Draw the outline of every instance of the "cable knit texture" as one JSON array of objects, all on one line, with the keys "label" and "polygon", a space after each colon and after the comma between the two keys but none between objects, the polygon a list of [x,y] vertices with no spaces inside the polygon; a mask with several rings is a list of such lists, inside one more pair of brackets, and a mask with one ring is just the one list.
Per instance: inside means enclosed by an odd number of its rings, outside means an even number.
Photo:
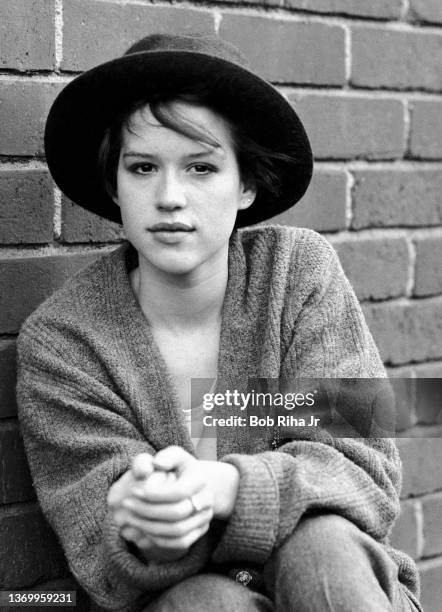
[{"label": "cable knit texture", "polygon": [[[194,453],[189,433],[181,416],[171,379],[150,328],[132,292],[128,272],[134,249],[126,243],[79,273],[32,314],[20,333],[18,390],[19,416],[34,483],[43,511],[61,541],[73,574],[89,593],[98,609],[132,612],[138,610],[159,591],[202,570],[209,563],[265,563],[308,512],[333,512],[344,516],[385,545],[398,566],[400,580],[413,593],[418,596],[417,570],[409,557],[389,547],[388,536],[399,509],[401,466],[394,442],[388,438],[333,437],[324,433],[286,441],[272,451],[270,435],[252,436],[248,428],[218,429],[217,459],[235,464],[241,475],[235,510],[227,523],[215,520],[211,528],[180,561],[161,563],[140,561],[121,538],[107,511],[106,497],[109,486],[129,468],[132,457],[142,452],[152,453],[175,443]],[[237,231],[230,240],[228,285],[223,306],[218,369],[220,380],[235,380],[238,376],[295,379],[299,377],[385,378],[385,372],[354,293],[330,244],[314,231],[276,226]]]}]

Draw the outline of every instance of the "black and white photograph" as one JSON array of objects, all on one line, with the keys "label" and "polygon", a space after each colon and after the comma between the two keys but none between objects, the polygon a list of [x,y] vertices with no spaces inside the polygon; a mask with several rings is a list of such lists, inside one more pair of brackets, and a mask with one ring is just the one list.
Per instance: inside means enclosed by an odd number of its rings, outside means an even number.
[{"label": "black and white photograph", "polygon": [[442,3],[433,0],[0,0],[0,612],[67,608],[81,612],[442,612]]}]

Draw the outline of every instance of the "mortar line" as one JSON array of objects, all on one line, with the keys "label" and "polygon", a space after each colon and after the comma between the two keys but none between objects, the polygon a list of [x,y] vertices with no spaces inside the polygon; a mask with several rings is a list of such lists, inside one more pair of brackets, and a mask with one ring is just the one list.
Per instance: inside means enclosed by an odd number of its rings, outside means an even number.
[{"label": "mortar line", "polygon": [[404,157],[411,157],[411,121],[410,100],[406,99],[403,99],[403,106],[404,116],[403,114],[404,122]]},{"label": "mortar line", "polygon": [[[431,305],[435,304],[438,306],[442,304],[442,294],[430,296],[421,296],[423,297],[416,296],[411,299],[407,296],[402,295],[397,297],[376,299],[361,299],[360,302],[361,306],[367,307],[374,306],[379,306],[381,305],[391,307],[404,307],[417,306],[422,307],[422,304],[427,305]],[[429,364],[433,361],[440,361],[439,356],[432,359],[426,357],[421,360],[417,361],[412,360],[405,363],[396,363],[396,365],[407,365],[414,366],[418,364]],[[392,367],[393,364],[390,361],[385,364],[388,367]]]},{"label": "mortar line", "polygon": [[[351,171],[361,171],[365,170],[378,171],[388,170],[389,171],[401,171],[405,172],[422,171],[435,171],[442,169],[442,160],[429,160],[407,159],[377,160],[370,160],[366,159],[352,160],[351,159],[344,162],[326,162],[322,162],[322,166],[326,167],[326,164],[332,164],[338,167],[340,163],[346,166]],[[317,160],[316,164],[321,167],[321,162]]]},{"label": "mortar line", "polygon": [[[358,242],[360,240],[382,240],[386,239],[391,240],[395,239],[416,240],[425,238],[430,239],[438,239],[442,237],[442,226],[426,227],[425,228],[419,227],[413,228],[401,226],[389,227],[383,227],[371,227],[354,230],[343,229],[337,233],[331,233],[330,236],[331,240],[337,243],[344,241]],[[326,238],[330,232],[321,232]]]},{"label": "mortar line", "polygon": [[442,170],[442,159],[431,160],[409,159],[376,160],[364,159],[349,159],[345,160],[339,159],[336,160],[323,158],[315,160],[315,168],[319,170],[328,171],[348,170],[352,172],[368,170],[373,171],[384,171],[382,170],[412,172],[413,170],[420,171],[433,171]]},{"label": "mortar line", "polygon": [[346,229],[348,230],[351,228],[354,214],[353,189],[355,184],[355,180],[353,175],[347,167],[344,170],[347,179],[346,182],[346,192],[345,213],[345,217]]},{"label": "mortar line", "polygon": [[55,0],[55,68],[56,72],[60,72],[62,62],[63,58],[63,0]]},{"label": "mortar line", "polygon": [[53,229],[53,236],[56,241],[60,240],[62,231],[62,194],[60,190],[57,186],[54,186],[53,198],[54,204]]},{"label": "mortar line", "polygon": [[416,375],[417,379],[418,378],[418,374],[420,370],[424,369],[426,365],[437,366],[441,366],[442,368],[442,359],[441,359],[437,357],[435,358],[431,358],[427,361],[423,363],[418,363],[414,364]]},{"label": "mortar line", "polygon": [[77,75],[73,73],[57,73],[44,71],[44,73],[36,72],[25,74],[21,74],[10,71],[11,72],[2,71],[0,74],[0,82],[7,83],[31,83],[35,82],[48,83],[58,83],[67,84]]},{"label": "mortar line", "polygon": [[0,505],[0,517],[3,518],[10,516],[14,516],[27,514],[30,510],[32,511],[39,508],[38,501],[35,499],[18,502],[12,502]]},{"label": "mortar line", "polygon": [[415,509],[416,524],[417,538],[416,549],[417,547],[418,558],[421,558],[423,554],[425,544],[424,529],[424,517],[422,504],[420,500],[416,500]]},{"label": "mortar line", "polygon": [[3,342],[13,341],[16,340],[17,336],[17,333],[1,332],[0,333],[0,343]]},{"label": "mortar line", "polygon": [[304,84],[276,83],[276,86],[286,97],[292,95],[330,95],[336,97],[376,100],[394,100],[399,101],[405,99],[414,99],[426,101],[438,102],[442,102],[442,97],[441,93],[414,89],[396,89],[357,87],[352,86],[346,89],[335,85],[319,84],[308,86]]},{"label": "mortar line", "polygon": [[43,160],[39,159],[28,158],[24,158],[19,160],[17,159],[7,160],[9,159],[0,159],[0,172],[5,171],[15,171],[20,170],[24,171],[31,170],[47,170],[47,165]]},{"label": "mortar line", "polygon": [[436,225],[434,226],[430,226],[411,228],[407,228],[407,231],[413,241],[420,240],[433,239],[438,240],[442,239],[442,225]]},{"label": "mortar line", "polygon": [[61,243],[40,244],[34,243],[30,244],[0,245],[0,259],[4,260],[11,259],[17,259],[35,257],[44,257],[68,255],[83,255],[92,254],[103,255],[119,247],[121,242],[110,243],[106,242],[94,243],[78,243],[63,244]]},{"label": "mortar line", "polygon": [[409,232],[407,232],[406,240],[409,254],[408,277],[408,281],[406,287],[406,295],[409,297],[413,297],[413,291],[415,287],[416,265],[416,247],[415,243],[413,239],[413,235]]},{"label": "mortar line", "polygon": [[410,0],[402,0],[402,4],[400,16],[400,20],[407,23],[408,19],[410,10]]},{"label": "mortar line", "polygon": [[351,77],[352,71],[352,45],[351,28],[346,25],[344,27],[344,34],[345,32],[344,41],[345,65],[345,86],[347,90],[350,86]]},{"label": "mortar line", "polygon": [[214,17],[214,27],[215,35],[218,36],[220,31],[221,23],[222,23],[223,15],[220,9],[219,8],[215,8],[213,13]]}]

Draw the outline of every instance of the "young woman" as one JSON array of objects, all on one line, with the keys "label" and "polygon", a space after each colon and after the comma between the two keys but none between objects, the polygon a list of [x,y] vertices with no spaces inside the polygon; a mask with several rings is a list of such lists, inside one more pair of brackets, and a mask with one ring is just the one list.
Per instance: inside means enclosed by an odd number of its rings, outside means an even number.
[{"label": "young woman", "polygon": [[[364,610],[418,611],[416,568],[410,559],[387,545],[392,524],[399,511],[400,464],[394,443],[387,437],[344,437],[302,427],[287,437],[277,436],[273,427],[218,427],[208,435],[198,415],[204,410],[191,402],[191,379],[213,380],[209,395],[232,389],[238,379],[279,378],[295,389],[302,377],[364,379],[374,384],[386,375],[355,296],[329,243],[312,231],[276,226],[239,230],[285,210],[302,198],[311,178],[312,158],[307,136],[294,110],[273,87],[248,70],[239,51],[219,39],[157,35],[140,40],[121,58],[96,67],[73,80],[60,94],[49,113],[45,139],[48,165],[56,182],[70,199],[105,218],[122,221],[128,242],[75,276],[26,321],[19,339],[19,413],[33,480],[43,511],[59,537],[74,576],[90,595],[94,610],[138,611]],[[341,392],[337,406],[346,417],[371,418],[374,402]],[[240,409],[218,405],[212,416],[238,415]]]}]

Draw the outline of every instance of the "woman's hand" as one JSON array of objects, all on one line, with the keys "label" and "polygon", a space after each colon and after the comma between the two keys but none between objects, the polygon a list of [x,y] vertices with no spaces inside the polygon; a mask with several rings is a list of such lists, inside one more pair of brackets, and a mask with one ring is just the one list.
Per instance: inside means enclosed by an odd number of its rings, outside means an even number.
[{"label": "woman's hand", "polygon": [[168,447],[153,457],[143,454],[135,458],[132,468],[110,487],[108,502],[112,510],[115,522],[120,526],[123,537],[134,542],[144,554],[145,558],[162,561],[176,559],[185,554],[190,546],[208,530],[212,517],[228,518],[233,510],[239,479],[238,471],[232,465],[210,461],[200,461],[179,447]]},{"label": "woman's hand", "polygon": [[233,511],[239,486],[239,472],[232,464],[215,461],[198,460],[178,446],[171,446],[157,453],[153,458],[152,463],[155,469],[166,471],[173,470],[176,475],[176,481],[170,483],[170,488],[161,491],[158,498],[157,492],[150,490],[149,497],[151,501],[158,500],[164,502],[172,502],[192,497],[196,501],[198,506],[204,505],[206,499],[210,498],[214,518],[228,519]]},{"label": "woman's hand", "polygon": [[[177,544],[172,536],[177,532],[181,534],[186,525],[177,525],[180,518],[187,517],[190,513],[189,507],[183,508],[165,508],[160,504],[151,504],[145,503],[141,506],[138,497],[140,493],[140,487],[145,487],[148,481],[152,490],[160,490],[167,487],[167,483],[177,478],[173,472],[155,471],[152,462],[152,457],[147,454],[141,454],[134,458],[131,468],[118,480],[110,487],[108,495],[108,505],[111,510],[114,522],[119,526],[121,535],[127,540],[136,544],[145,560],[166,561],[176,560],[185,554],[187,548],[184,541]],[[131,509],[130,499],[133,503],[135,509]],[[201,522],[200,515],[195,522]],[[162,535],[167,539],[162,541]],[[137,514],[137,507],[141,514]]]}]

